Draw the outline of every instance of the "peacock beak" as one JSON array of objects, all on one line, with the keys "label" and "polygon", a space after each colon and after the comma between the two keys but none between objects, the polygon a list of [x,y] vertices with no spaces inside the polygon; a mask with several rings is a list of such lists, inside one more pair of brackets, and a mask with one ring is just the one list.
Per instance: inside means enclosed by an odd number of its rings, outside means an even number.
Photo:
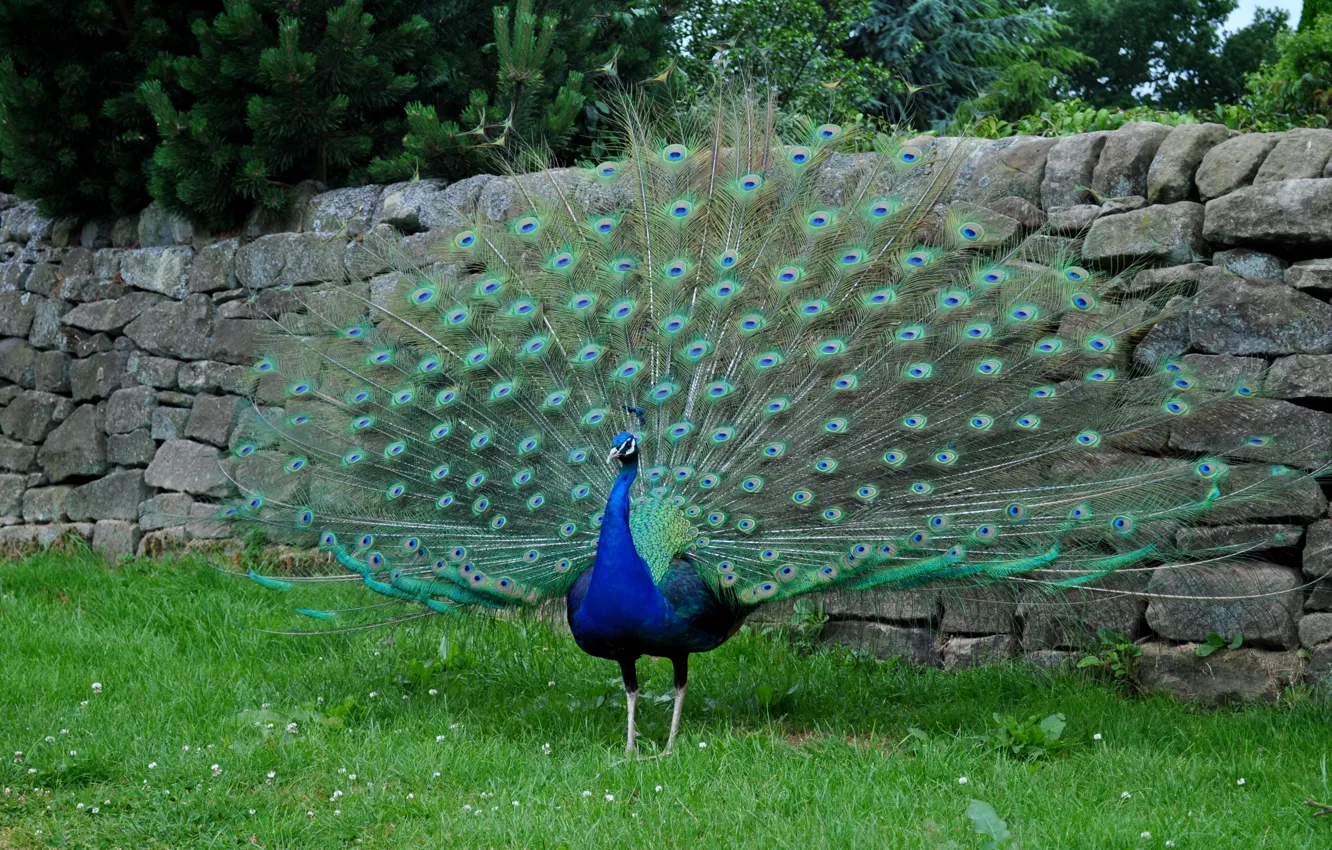
[{"label": "peacock beak", "polygon": [[617,445],[611,448],[607,458],[608,465],[612,461],[620,456],[620,449]]}]

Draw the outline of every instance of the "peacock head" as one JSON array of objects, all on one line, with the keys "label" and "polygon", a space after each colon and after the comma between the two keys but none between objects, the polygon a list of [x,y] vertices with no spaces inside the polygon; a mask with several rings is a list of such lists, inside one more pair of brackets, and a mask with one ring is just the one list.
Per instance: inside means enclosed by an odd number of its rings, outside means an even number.
[{"label": "peacock head", "polygon": [[613,439],[613,444],[608,455],[608,463],[618,457],[623,464],[637,460],[638,440],[631,432],[619,432]]}]

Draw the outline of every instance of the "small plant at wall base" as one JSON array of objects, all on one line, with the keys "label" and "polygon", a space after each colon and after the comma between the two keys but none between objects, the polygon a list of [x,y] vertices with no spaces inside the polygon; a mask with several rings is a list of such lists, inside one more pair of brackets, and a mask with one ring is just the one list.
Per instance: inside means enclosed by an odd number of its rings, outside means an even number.
[{"label": "small plant at wall base", "polygon": [[986,736],[992,747],[1008,755],[1021,759],[1036,760],[1056,753],[1071,746],[1071,742],[1063,739],[1063,733],[1067,725],[1065,715],[1060,712],[1043,717],[1034,714],[1023,720],[1019,720],[1014,716],[995,713],[992,717],[994,726]]},{"label": "small plant at wall base", "polygon": [[1081,669],[1090,669],[1099,671],[1110,677],[1113,682],[1132,689],[1138,688],[1137,667],[1143,649],[1121,632],[1106,628],[1097,629],[1099,648],[1094,652],[1081,658],[1077,666]]},{"label": "small plant at wall base", "polygon": [[1228,639],[1214,632],[1209,632],[1206,637],[1205,642],[1199,645],[1195,651],[1198,657],[1207,657],[1222,649],[1239,649],[1242,644],[1242,635],[1238,633]]}]

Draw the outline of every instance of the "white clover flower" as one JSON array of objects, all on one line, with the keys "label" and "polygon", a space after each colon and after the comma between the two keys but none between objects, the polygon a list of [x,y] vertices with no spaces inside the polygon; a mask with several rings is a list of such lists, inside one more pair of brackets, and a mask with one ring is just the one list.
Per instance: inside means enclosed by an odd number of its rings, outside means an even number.
[{"label": "white clover flower", "polygon": [[338,771],[339,774],[346,774],[348,770],[344,767],[340,767]]},{"label": "white clover flower", "polygon": [[340,816],[342,813],[340,809],[335,809],[333,813],[334,813],[335,816]]},{"label": "white clover flower", "polygon": [[378,694],[376,694],[378,693],[373,691],[369,693],[369,698],[376,698]]},{"label": "white clover flower", "polygon": [[269,771],[267,774],[267,778],[271,780],[271,779],[275,779],[276,775],[276,771]]},{"label": "white clover flower", "polygon": [[77,750],[70,750],[69,753],[70,756],[73,757],[77,756]]},{"label": "white clover flower", "polygon": [[548,687],[555,687],[556,683],[554,680],[550,680],[549,682],[548,680]]},{"label": "white clover flower", "polygon": [[[590,790],[586,790],[581,793],[584,798],[589,798],[592,796],[592,792]],[[35,769],[29,772],[35,773]]]},{"label": "white clover flower", "polygon": [[552,751],[551,743],[547,742],[541,746],[541,752],[545,755],[551,755]]},{"label": "white clover flower", "polygon": [[473,807],[469,804],[464,804],[462,808],[463,812],[468,812],[472,810]]},{"label": "white clover flower", "polygon": [[69,730],[67,729],[61,729],[59,734],[64,735],[69,734]]},{"label": "white clover flower", "polygon": [[190,746],[188,745],[183,745],[182,747],[182,751],[185,752],[189,752],[190,750]]},{"label": "white clover flower", "polygon": [[298,733],[298,726],[296,722],[291,722],[287,724],[286,729],[287,732],[294,735]]},{"label": "white clover flower", "polygon": [[87,707],[89,703],[88,704],[88,700],[83,700],[79,703],[81,707]]},{"label": "white clover flower", "polygon": [[76,809],[78,810],[82,810],[85,806],[85,804],[81,802],[80,802],[76,804]]},{"label": "white clover flower", "polygon": [[1167,840],[1163,843],[1165,847],[1173,847],[1175,846],[1173,840]]},{"label": "white clover flower", "polygon": [[349,774],[349,780],[351,781],[355,781],[356,779],[356,774],[352,773],[353,774]]},{"label": "white clover flower", "polygon": [[253,816],[257,813],[255,809],[250,809],[249,811],[249,815]]},{"label": "white clover flower", "polygon": [[432,778],[439,778],[441,777],[441,773],[439,771],[435,771],[432,775]]},{"label": "white clover flower", "polygon": [[445,736],[441,735],[437,735],[435,740],[437,743],[441,742],[445,740]]},{"label": "white clover flower", "polygon": [[219,764],[214,763],[210,768],[212,775],[216,777],[221,775],[223,771]]},{"label": "white clover flower", "polygon": [[1149,831],[1143,831],[1140,835],[1140,839],[1145,840],[1150,840],[1152,836]]},{"label": "white clover flower", "polygon": [[966,785],[969,781],[968,777],[964,776],[959,776],[956,782],[960,785]]},{"label": "white clover flower", "polygon": [[35,775],[38,771],[34,768],[29,768],[27,772],[28,772],[29,775]]},{"label": "white clover flower", "polygon": [[1101,741],[1102,739],[1102,734],[1100,733],[1095,733],[1093,736],[1093,740],[1096,741]]},{"label": "white clover flower", "polygon": [[655,787],[655,791],[659,793],[663,791],[663,787],[662,785],[658,785],[656,786]]},{"label": "white clover flower", "polygon": [[99,807],[95,806],[90,809],[91,814],[98,814],[100,810]]},{"label": "white clover flower", "polygon": [[614,802],[614,795],[609,793],[605,794],[605,802]]},{"label": "white clover flower", "polygon": [[158,765],[157,766],[157,762],[153,761],[148,764],[148,769],[156,769]]},{"label": "white clover flower", "polygon": [[706,749],[708,746],[707,742],[703,741],[700,741],[698,745],[700,749]]},{"label": "white clover flower", "polygon": [[91,688],[94,694],[101,694],[103,690],[103,685],[99,682],[92,682]]},{"label": "white clover flower", "polygon": [[1121,799],[1129,799],[1133,796],[1128,790],[1121,792]]},{"label": "white clover flower", "polygon": [[437,689],[432,688],[427,692],[431,696],[437,696],[439,692],[438,691]]},{"label": "white clover flower", "polygon": [[402,700],[406,702],[409,698],[409,695],[405,694],[402,695]]},{"label": "white clover flower", "polygon": [[408,793],[407,796],[407,801],[411,801],[415,799],[415,797],[414,793]]},{"label": "white clover flower", "polygon": [[307,811],[307,816],[311,818],[313,818],[315,814],[312,809]]},{"label": "white clover flower", "polygon": [[1241,777],[1239,778],[1238,778],[1236,783],[1238,786],[1242,786],[1246,784],[1246,782],[1245,778]]},{"label": "white clover flower", "polygon": [[14,763],[18,764],[22,763],[24,755],[22,751],[14,751]]},{"label": "white clover flower", "polygon": [[519,801],[515,800],[513,801],[512,802],[512,806],[517,807],[521,806],[520,805]]},{"label": "white clover flower", "polygon": [[47,735],[44,739],[46,743],[54,743],[55,741],[55,736],[51,736]]}]

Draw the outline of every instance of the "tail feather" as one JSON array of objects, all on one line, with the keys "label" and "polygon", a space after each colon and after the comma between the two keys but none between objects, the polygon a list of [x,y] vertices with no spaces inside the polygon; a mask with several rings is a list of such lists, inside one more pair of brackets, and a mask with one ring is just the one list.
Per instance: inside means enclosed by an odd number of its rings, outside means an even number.
[{"label": "tail feather", "polygon": [[[513,181],[526,211],[500,224],[477,215],[442,242],[424,266],[370,234],[359,250],[393,284],[364,295],[351,286],[287,300],[298,309],[272,317],[270,347],[257,364],[255,414],[234,447],[246,497],[221,513],[330,552],[374,592],[438,611],[533,604],[562,595],[591,561],[611,477],[598,463],[619,426],[641,429],[648,495],[674,504],[688,524],[687,550],[704,579],[753,605],[817,591],[999,583],[1060,593],[1087,591],[1112,573],[1193,569],[1246,554],[1244,547],[1180,547],[1179,529],[1269,511],[1325,469],[1327,447],[1287,446],[1260,432],[1221,453],[1179,452],[1167,439],[1177,424],[1195,417],[1246,417],[1263,393],[1246,377],[1220,388],[1179,359],[1148,366],[1133,360],[1134,348],[1152,328],[1189,306],[1186,291],[1134,289],[1127,277],[1082,268],[1067,244],[1017,235],[1005,219],[944,197],[971,148],[889,138],[778,115],[767,101],[744,95],[721,100],[699,120],[657,125],[626,104],[619,156],[580,172]],[[648,551],[650,562],[683,553]]]}]

